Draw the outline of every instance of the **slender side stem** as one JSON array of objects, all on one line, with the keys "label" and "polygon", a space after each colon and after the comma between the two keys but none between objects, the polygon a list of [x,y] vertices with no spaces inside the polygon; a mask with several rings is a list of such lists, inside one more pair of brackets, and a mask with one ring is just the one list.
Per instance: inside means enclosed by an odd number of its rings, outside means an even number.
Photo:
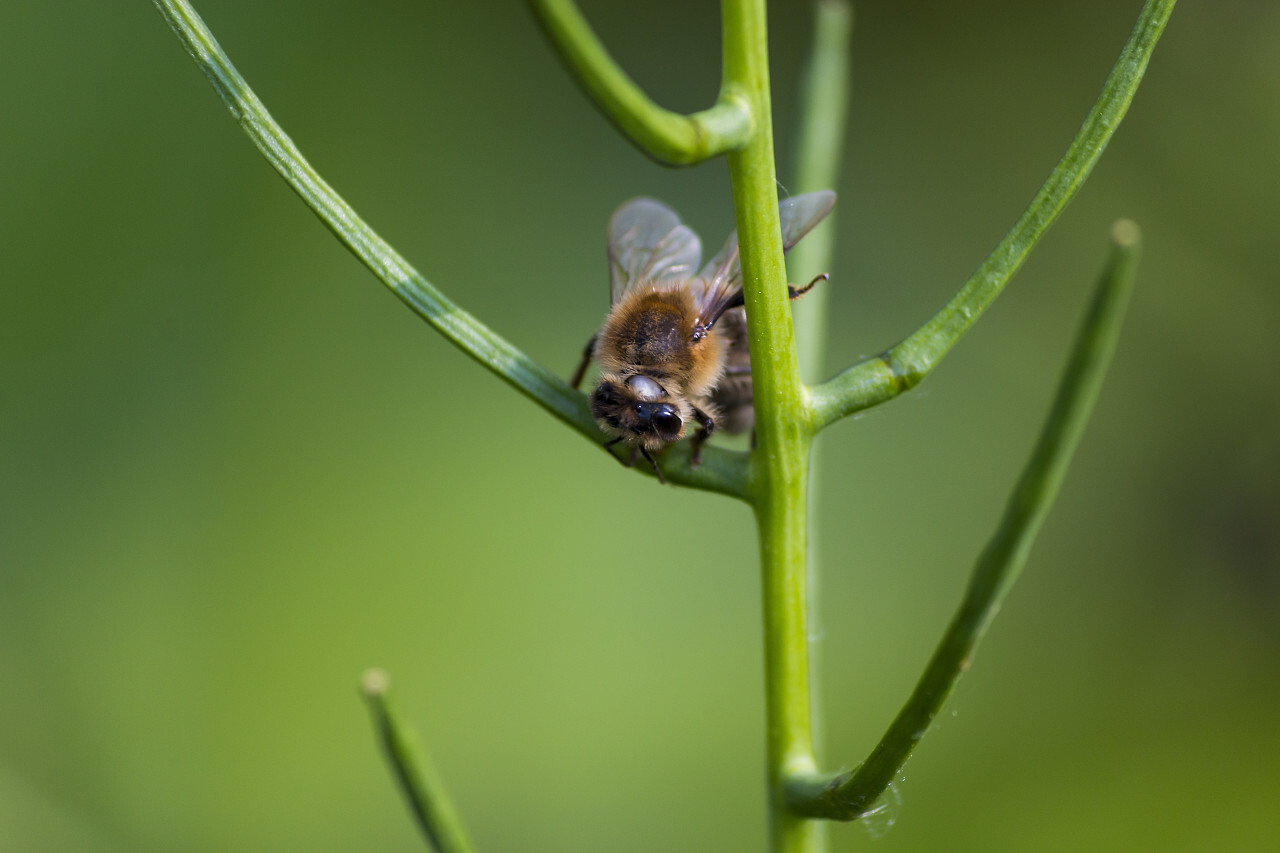
[{"label": "slender side stem", "polygon": [[[553,415],[596,443],[606,440],[592,419],[585,396],[448,299],[370,228],[316,172],[255,95],[187,0],[154,0],[157,7],[256,147],[293,189],[343,244],[409,307],[467,355]],[[743,498],[746,489],[747,469],[744,455],[712,447],[705,450],[702,465],[691,469],[677,453],[667,454],[663,469],[671,482]]]},{"label": "slender side stem", "polygon": [[[795,192],[799,194],[825,189],[835,189],[839,178],[849,106],[849,85],[851,64],[850,43],[854,22],[854,11],[846,0],[816,0],[813,49],[804,79],[801,98]],[[798,357],[802,376],[815,381],[823,375],[827,325],[827,307],[832,287],[846,286],[847,282],[837,279],[817,287],[793,305]],[[802,284],[821,272],[830,272],[839,209],[833,211],[789,253],[788,268],[800,272],[791,279]]]},{"label": "slender side stem", "polygon": [[840,820],[854,820],[869,810],[904,764],[963,673],[968,670],[978,644],[1022,568],[1040,526],[1054,500],[1097,397],[1117,341],[1135,275],[1140,246],[1137,225],[1123,219],[1112,227],[1112,256],[1082,324],[1042,434],[1007,505],[999,527],[976,562],[965,597],[915,689],[867,760],[856,771],[796,780],[790,788],[792,806],[803,814]]},{"label": "slender side stem", "polygon": [[817,850],[817,825],[796,815],[786,803],[785,779],[798,772],[812,772],[815,766],[811,737],[805,583],[805,507],[810,429],[803,400],[786,289],[776,190],[768,68],[767,26],[764,0],[725,0],[722,5],[724,81],[747,96],[757,128],[746,148],[728,155],[742,265],[755,401],[757,447],[753,453],[751,489],[761,551],[765,657],[767,734],[767,769],[770,795],[772,849],[777,853]]},{"label": "slender side stem", "polygon": [[403,724],[390,701],[389,694],[390,683],[386,673],[380,670],[370,670],[361,678],[361,691],[368,703],[379,739],[418,824],[434,848],[441,853],[470,853],[474,849],[460,818],[435,771],[412,730]]},{"label": "slender side stem", "polygon": [[831,380],[811,390],[810,400],[816,425],[820,429],[845,416],[887,401],[919,383],[999,294],[1033,248],[1082,185],[1125,115],[1175,4],[1175,0],[1148,0],[1100,95],[1064,157],[1054,169],[1024,214],[947,306],[907,339],[877,357],[858,363]]},{"label": "slender side stem", "polygon": [[565,422],[594,437],[597,433],[584,397],[441,294],[358,216],[352,208],[320,177],[252,91],[191,5],[183,0],[156,0],[157,6],[240,125],[267,160],[342,243],[411,308],[468,355]]},{"label": "slender side stem", "polygon": [[[800,113],[794,190],[798,194],[837,187],[848,114],[851,56],[850,45],[855,15],[847,0],[817,0],[814,4],[813,42],[800,96]],[[823,376],[830,288],[848,285],[838,276],[792,304],[800,375],[815,380]],[[807,586],[809,637],[821,635],[820,588],[822,569],[821,526],[817,519],[823,472],[821,440],[818,436],[810,450],[808,498]],[[807,282],[816,274],[832,271],[836,209],[792,250],[787,262],[792,282]],[[821,750],[823,719],[820,685],[816,675],[820,668],[821,645],[810,641],[810,688],[812,741],[816,750]],[[825,846],[826,822],[817,825],[818,847]]]},{"label": "slender side stem", "polygon": [[687,116],[664,109],[652,101],[609,56],[572,0],[529,0],[530,7],[547,36],[581,86],[616,127],[644,153],[667,165],[691,165],[741,147],[753,133],[751,113],[743,99],[731,89],[722,89],[716,104],[710,108]]}]

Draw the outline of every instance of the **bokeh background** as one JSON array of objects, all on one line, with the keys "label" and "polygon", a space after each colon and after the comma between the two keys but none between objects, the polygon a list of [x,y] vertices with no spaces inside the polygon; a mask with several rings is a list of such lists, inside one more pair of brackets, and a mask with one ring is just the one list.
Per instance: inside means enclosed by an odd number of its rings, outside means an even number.
[{"label": "bokeh background", "polygon": [[[483,851],[764,850],[759,574],[747,508],[631,475],[444,343],[347,254],[256,154],[149,3],[0,3],[0,849],[19,851],[409,851],[423,848],[375,745],[355,684],[365,666],[386,666]],[[910,688],[947,620],[1037,431],[1116,216],[1134,217],[1146,233],[1146,255],[1118,357],[1058,504],[975,665],[898,784],[892,825],[833,827],[834,850],[1269,850],[1280,844],[1280,104],[1280,5],[1256,0],[1183,0],[1127,120],[1088,184],[993,309],[921,389],[824,435],[819,520],[823,568],[820,671],[826,765],[852,765],[870,748]],[[637,193],[665,198],[714,245],[732,225],[724,163],[675,172],[647,162],[609,127],[573,86],[521,5],[331,0],[206,0],[197,6],[245,75],[319,171],[436,285],[532,355],[566,376],[607,307],[603,228],[614,206]],[[1013,222],[1070,140],[1131,28],[1140,2],[860,2],[830,311],[832,370],[899,340],[945,302]],[[717,8],[668,0],[638,8],[595,1],[583,7],[617,57],[661,103],[685,111],[711,103],[719,81]],[[781,181],[793,174],[796,90],[812,27],[808,3],[775,2],[770,13]]]}]

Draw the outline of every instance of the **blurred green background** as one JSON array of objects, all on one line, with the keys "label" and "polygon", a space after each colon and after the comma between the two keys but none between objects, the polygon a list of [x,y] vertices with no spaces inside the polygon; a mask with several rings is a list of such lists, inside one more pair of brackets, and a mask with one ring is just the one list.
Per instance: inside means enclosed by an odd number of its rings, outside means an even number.
[{"label": "blurred green background", "polygon": [[[0,258],[0,850],[45,851],[422,850],[376,747],[355,684],[365,666],[386,666],[483,851],[764,850],[759,582],[751,515],[742,505],[629,474],[441,341],[340,247],[253,150],[149,3],[0,3]],[[823,564],[820,671],[827,766],[852,765],[873,745],[928,658],[1036,433],[1117,216],[1136,218],[1146,233],[1145,258],[1118,358],[1057,506],[974,667],[906,770],[891,832],[834,826],[835,850],[1265,850],[1280,844],[1280,238],[1280,4],[1185,0],[1177,10],[1126,122],[1083,191],[994,308],[920,390],[825,434],[820,523]],[[607,307],[604,226],[615,205],[637,193],[665,198],[714,246],[732,225],[724,163],[675,172],[649,163],[615,133],[576,90],[519,4],[207,0],[197,6],[243,73],[322,174],[432,281],[514,343],[566,376]],[[1140,2],[904,2],[858,1],[853,96],[831,288],[832,368],[896,342],[945,302],[1014,221],[1076,131],[1131,27]],[[618,58],[661,103],[685,111],[711,103],[719,81],[716,5],[667,1],[632,9],[596,1],[583,7]],[[771,6],[774,96],[782,183],[793,175],[795,95],[812,25],[808,3]]]}]

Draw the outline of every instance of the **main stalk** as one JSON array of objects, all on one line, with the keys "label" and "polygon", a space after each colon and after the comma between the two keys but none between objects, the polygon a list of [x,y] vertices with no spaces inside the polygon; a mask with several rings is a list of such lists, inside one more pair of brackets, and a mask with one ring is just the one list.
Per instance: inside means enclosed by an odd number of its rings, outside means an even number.
[{"label": "main stalk", "polygon": [[774,853],[812,853],[822,846],[818,822],[797,817],[787,806],[784,784],[791,774],[815,770],[812,745],[805,590],[807,465],[811,431],[800,379],[787,291],[777,203],[768,66],[765,0],[726,0],[723,4],[724,94],[747,100],[755,126],[747,145],[729,155],[749,329],[755,401],[757,446],[752,455],[751,497],[755,509],[761,555],[766,679],[767,759],[772,845]]}]

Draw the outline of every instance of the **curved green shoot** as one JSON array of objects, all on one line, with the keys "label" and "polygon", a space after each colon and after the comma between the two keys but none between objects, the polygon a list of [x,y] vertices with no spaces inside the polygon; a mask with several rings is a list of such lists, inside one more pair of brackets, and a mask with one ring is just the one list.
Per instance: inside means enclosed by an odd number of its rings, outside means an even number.
[{"label": "curved green shoot", "polygon": [[904,764],[964,672],[969,668],[978,644],[1023,567],[1035,537],[1058,492],[1073,453],[1086,425],[1115,348],[1135,276],[1140,249],[1139,231],[1133,222],[1122,219],[1112,227],[1112,255],[1082,324],[1041,435],[1007,505],[999,527],[977,561],[962,602],[915,689],[867,760],[858,769],[832,776],[796,775],[788,786],[791,807],[801,814],[837,820],[855,820],[871,809]]},{"label": "curved green shoot", "polygon": [[723,85],[716,105],[688,116],[673,112],[655,104],[611,58],[575,5],[571,0],[530,0],[529,5],[548,38],[582,88],[618,129],[642,151],[662,163],[679,166],[695,164],[743,146],[753,133],[752,115],[742,94],[729,85]]},{"label": "curved green shoot", "polygon": [[1069,148],[1012,230],[1007,234],[948,305],[912,335],[883,354],[858,363],[827,382],[810,389],[809,399],[816,431],[844,417],[888,400],[920,383],[1001,292],[1033,248],[1083,184],[1126,113],[1175,4],[1175,0],[1148,0],[1100,95]]}]

